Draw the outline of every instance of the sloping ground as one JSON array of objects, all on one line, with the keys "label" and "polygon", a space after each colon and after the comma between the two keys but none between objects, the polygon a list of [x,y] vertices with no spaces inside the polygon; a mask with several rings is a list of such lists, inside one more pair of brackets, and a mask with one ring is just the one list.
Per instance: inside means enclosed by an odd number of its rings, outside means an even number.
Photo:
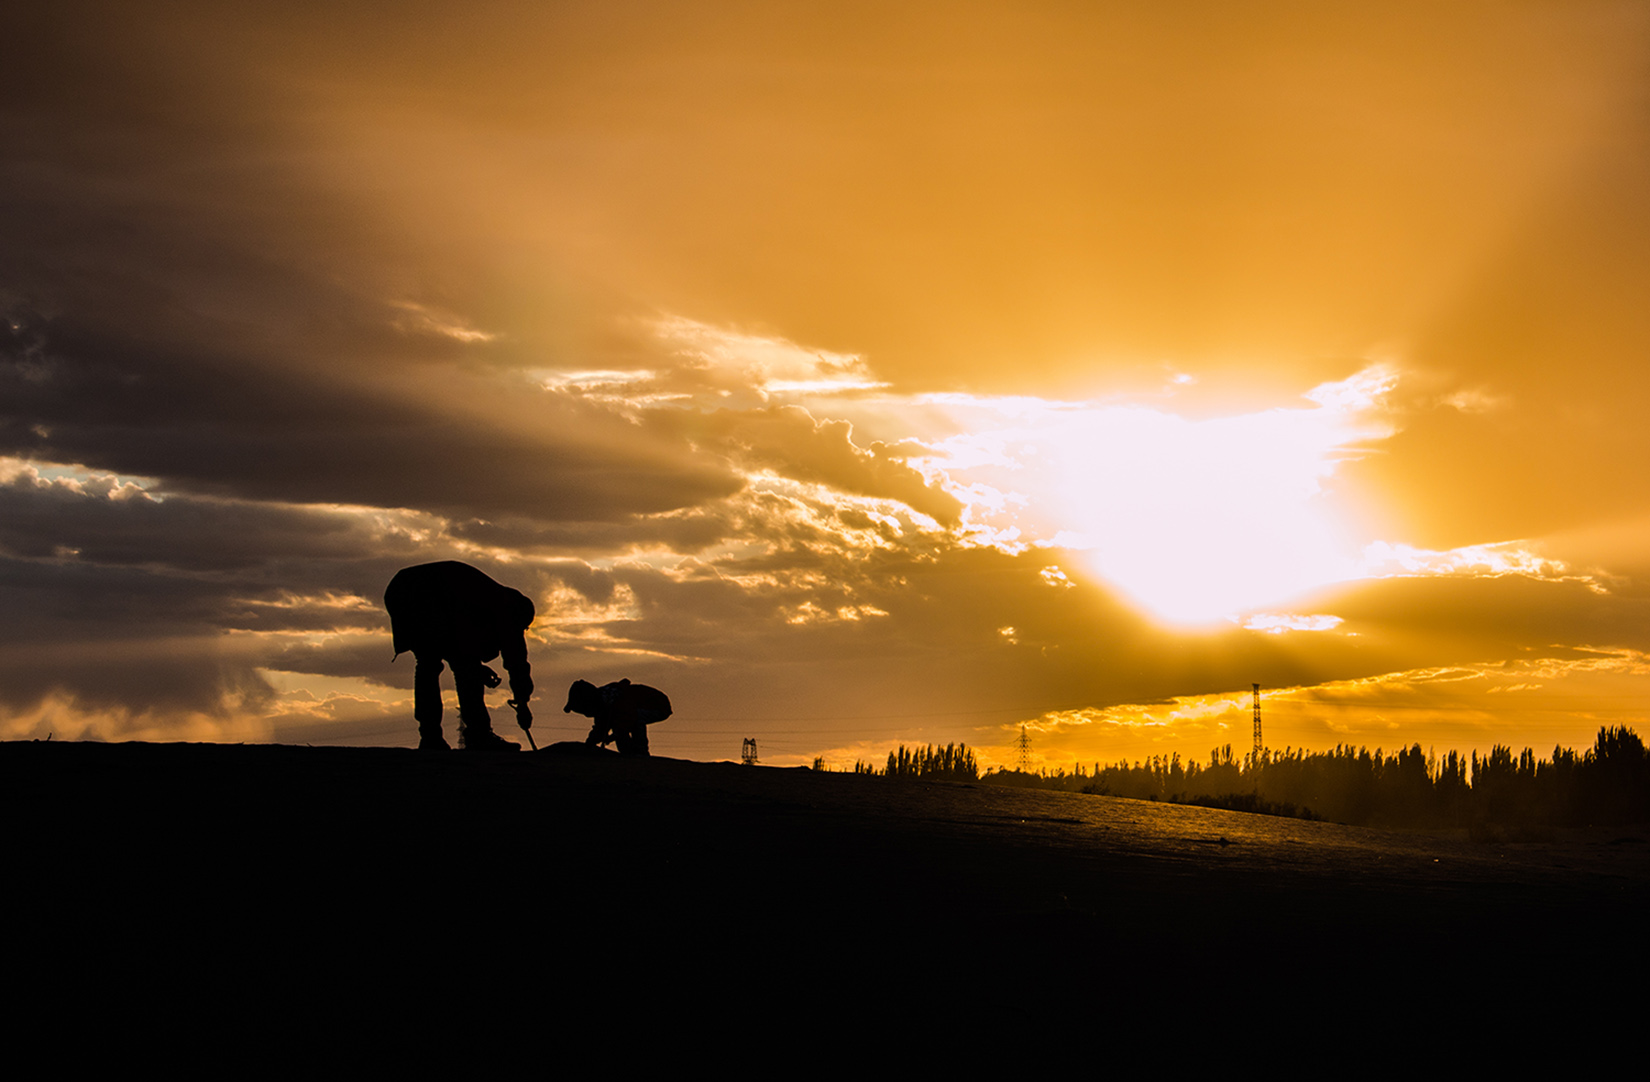
[{"label": "sloping ground", "polygon": [[658,1015],[789,1026],[982,1021],[1113,1026],[1241,1012],[1453,1011],[1464,1001],[1548,1017],[1577,1009],[1577,987],[1607,997],[1619,973],[1643,974],[1650,857],[1645,830],[1565,834],[1543,842],[1500,845],[1092,796],[655,759],[644,761],[543,753],[509,756],[423,755],[407,750],[255,746],[17,743],[0,745],[0,784],[9,831],[7,907],[27,981],[49,996],[153,997],[158,974],[188,993],[180,1012],[395,1014],[405,1026],[579,1017],[644,1032]]}]

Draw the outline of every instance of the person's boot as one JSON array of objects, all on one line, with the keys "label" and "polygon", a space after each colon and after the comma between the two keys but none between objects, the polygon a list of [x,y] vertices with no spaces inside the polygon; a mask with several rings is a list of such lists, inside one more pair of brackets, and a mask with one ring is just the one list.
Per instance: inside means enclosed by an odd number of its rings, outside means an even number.
[{"label": "person's boot", "polygon": [[451,750],[449,745],[439,727],[431,728],[420,727],[419,751],[446,751]]},{"label": "person's boot", "polygon": [[459,733],[460,748],[467,751],[497,752],[520,751],[520,745],[497,736],[489,724],[468,725],[461,721]]}]

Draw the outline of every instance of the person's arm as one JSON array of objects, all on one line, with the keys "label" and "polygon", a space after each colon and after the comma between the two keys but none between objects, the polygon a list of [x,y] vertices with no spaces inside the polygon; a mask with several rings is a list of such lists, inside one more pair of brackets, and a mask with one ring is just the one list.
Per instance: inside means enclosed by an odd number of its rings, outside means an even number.
[{"label": "person's arm", "polygon": [[613,740],[614,734],[610,724],[605,721],[603,715],[598,714],[593,720],[592,728],[585,741],[587,745],[598,746],[603,746]]},{"label": "person's arm", "polygon": [[534,689],[528,660],[524,633],[518,632],[506,639],[501,649],[501,660],[508,674],[511,693],[510,705],[515,708],[518,724],[525,729],[531,727],[532,717],[528,704]]}]

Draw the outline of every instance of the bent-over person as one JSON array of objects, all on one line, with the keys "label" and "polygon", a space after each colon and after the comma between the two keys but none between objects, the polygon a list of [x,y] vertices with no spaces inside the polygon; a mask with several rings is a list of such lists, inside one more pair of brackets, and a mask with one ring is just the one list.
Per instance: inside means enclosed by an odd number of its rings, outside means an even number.
[{"label": "bent-over person", "polygon": [[620,755],[649,756],[647,725],[667,719],[673,713],[670,701],[664,693],[647,685],[632,684],[627,678],[598,688],[586,680],[574,681],[563,713],[574,712],[593,718],[593,724],[585,742],[590,745],[604,745],[616,741]]},{"label": "bent-over person", "polygon": [[524,632],[536,617],[533,602],[519,591],[503,586],[475,567],[456,561],[443,561],[404,568],[393,577],[383,596],[390,618],[396,656],[411,650],[415,658],[415,717],[420,731],[420,750],[448,750],[442,727],[443,708],[439,678],[445,661],[452,669],[458,699],[460,748],[478,751],[519,751],[519,745],[495,735],[485,702],[485,687],[497,687],[501,680],[486,663],[500,657],[510,679],[511,704],[524,731],[533,719],[527,704],[533,691]]}]

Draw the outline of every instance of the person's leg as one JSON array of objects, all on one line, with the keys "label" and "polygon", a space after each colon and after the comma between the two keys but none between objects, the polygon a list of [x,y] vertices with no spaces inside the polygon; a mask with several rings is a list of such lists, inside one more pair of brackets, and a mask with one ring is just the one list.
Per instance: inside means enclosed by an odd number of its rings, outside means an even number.
[{"label": "person's leg", "polygon": [[415,698],[414,711],[420,734],[419,750],[448,750],[449,746],[444,738],[442,727],[443,711],[440,683],[443,664],[440,658],[426,653],[415,653]]},{"label": "person's leg", "polygon": [[650,756],[648,730],[649,723],[665,720],[671,715],[667,704],[664,709],[643,708],[637,711],[629,725],[628,731],[621,736],[618,747],[622,754],[644,757]]},{"label": "person's leg", "polygon": [[460,745],[467,750],[519,750],[519,745],[502,739],[493,732],[490,717],[485,702],[485,667],[474,661],[466,662],[449,660],[453,671],[459,705],[460,731]]},{"label": "person's leg", "polygon": [[618,752],[623,755],[645,757],[649,756],[649,749],[646,723],[637,722],[630,728],[619,733],[617,741]]}]

